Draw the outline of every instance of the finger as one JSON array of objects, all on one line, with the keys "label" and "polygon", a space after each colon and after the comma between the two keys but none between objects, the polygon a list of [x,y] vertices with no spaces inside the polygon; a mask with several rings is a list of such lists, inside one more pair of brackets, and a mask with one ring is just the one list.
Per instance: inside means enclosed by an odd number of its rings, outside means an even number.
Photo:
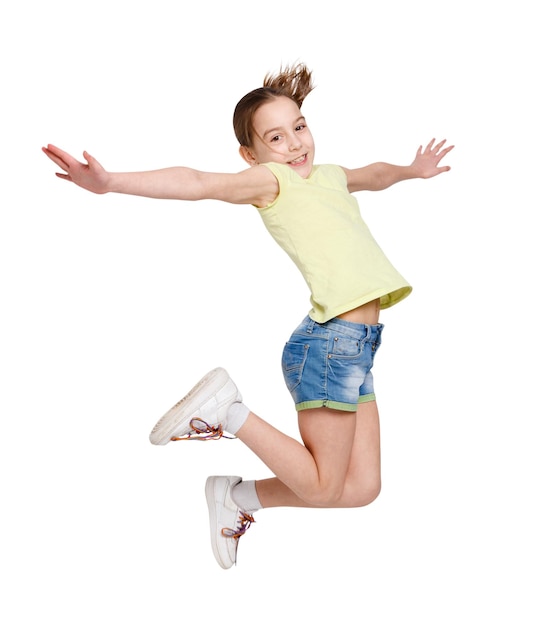
[{"label": "finger", "polygon": [[67,152],[63,150],[52,144],[48,144],[47,148],[43,149],[48,156],[53,157],[50,155],[53,155],[66,165],[68,169],[73,166],[80,164],[74,157]]},{"label": "finger", "polygon": [[66,171],[68,171],[69,167],[67,163],[53,152],[47,148],[42,147],[42,149],[45,154],[57,165]]},{"label": "finger", "polygon": [[443,149],[440,154],[443,155],[444,155],[451,151],[454,147],[454,145],[452,145],[445,148]]},{"label": "finger", "polygon": [[52,144],[48,144],[45,150],[49,153],[53,154],[60,158],[66,162],[70,161],[68,160],[73,160],[73,158],[70,154],[56,146]]},{"label": "finger", "polygon": [[428,144],[426,147],[425,152],[430,152],[432,149],[433,145],[435,141],[435,138],[433,138]]},{"label": "finger", "polygon": [[437,163],[451,151],[454,147],[453,145],[446,148],[445,148],[435,156],[437,156]]},{"label": "finger", "polygon": [[92,169],[99,169],[99,170],[103,169],[102,165],[92,156],[86,151],[85,152],[84,150],[83,155],[87,162],[88,166]]},{"label": "finger", "polygon": [[446,143],[446,139],[444,139],[438,143],[435,147],[434,149],[437,154],[445,143]]}]

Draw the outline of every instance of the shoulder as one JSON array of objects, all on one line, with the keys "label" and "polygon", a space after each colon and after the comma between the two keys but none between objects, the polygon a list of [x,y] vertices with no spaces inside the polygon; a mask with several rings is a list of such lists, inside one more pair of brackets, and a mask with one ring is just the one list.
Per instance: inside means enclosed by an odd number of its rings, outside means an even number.
[{"label": "shoulder", "polygon": [[253,193],[255,199],[250,203],[259,208],[263,208],[273,203],[277,198],[280,192],[281,185],[280,180],[275,171],[263,164],[252,167],[244,172],[249,172],[250,180],[254,188]]}]

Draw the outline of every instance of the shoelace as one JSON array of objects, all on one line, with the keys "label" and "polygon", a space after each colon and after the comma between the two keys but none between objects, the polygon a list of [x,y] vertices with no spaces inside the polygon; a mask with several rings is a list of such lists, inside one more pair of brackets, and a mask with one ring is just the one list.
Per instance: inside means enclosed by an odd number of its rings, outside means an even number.
[{"label": "shoelace", "polygon": [[251,524],[255,522],[253,516],[245,512],[239,511],[238,527],[237,529],[223,528],[220,533],[227,538],[235,539],[237,542],[241,537],[249,528]]},{"label": "shoelace", "polygon": [[[236,437],[225,435],[221,424],[217,425],[211,425],[199,418],[193,418],[190,422],[190,427],[193,432],[189,432],[187,435],[180,437],[171,437],[171,441],[197,440],[201,441],[212,440],[217,440],[221,438],[234,439]],[[196,425],[195,422],[199,423],[200,427]]]}]

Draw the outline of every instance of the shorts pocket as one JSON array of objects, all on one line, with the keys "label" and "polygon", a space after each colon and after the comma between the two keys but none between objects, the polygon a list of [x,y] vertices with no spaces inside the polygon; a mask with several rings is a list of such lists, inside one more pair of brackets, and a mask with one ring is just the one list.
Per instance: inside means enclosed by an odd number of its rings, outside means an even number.
[{"label": "shorts pocket", "polygon": [[330,356],[336,358],[346,358],[351,359],[358,358],[362,353],[365,342],[353,338],[338,336],[334,336],[332,343],[332,351]]},{"label": "shorts pocket", "polygon": [[286,385],[290,393],[300,384],[304,367],[310,345],[301,343],[287,342],[284,348],[282,358],[282,369]]}]

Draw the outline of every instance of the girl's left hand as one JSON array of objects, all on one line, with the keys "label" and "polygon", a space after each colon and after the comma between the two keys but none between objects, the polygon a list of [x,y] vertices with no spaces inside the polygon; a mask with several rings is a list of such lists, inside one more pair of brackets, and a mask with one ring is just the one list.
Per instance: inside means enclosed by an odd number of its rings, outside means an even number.
[{"label": "girl's left hand", "polygon": [[444,148],[446,141],[445,139],[435,145],[435,139],[432,139],[424,150],[421,145],[418,150],[415,158],[411,166],[415,170],[416,177],[423,178],[430,178],[439,174],[450,170],[450,166],[438,166],[440,162],[454,147],[453,145]]}]

